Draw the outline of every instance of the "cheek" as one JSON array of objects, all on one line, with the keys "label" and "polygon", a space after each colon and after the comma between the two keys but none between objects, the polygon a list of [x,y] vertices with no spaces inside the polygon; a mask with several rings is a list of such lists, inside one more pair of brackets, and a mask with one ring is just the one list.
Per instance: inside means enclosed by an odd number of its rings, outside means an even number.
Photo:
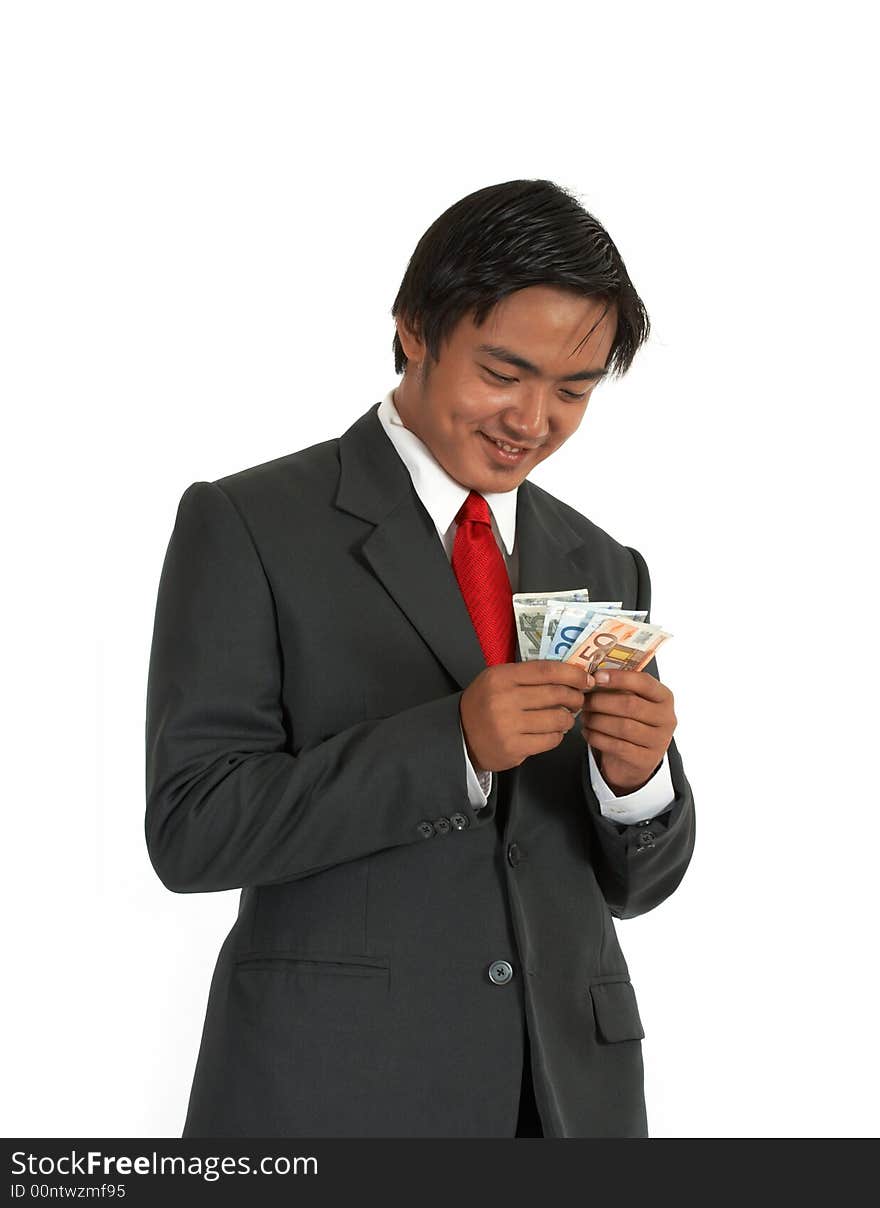
[{"label": "cheek", "polygon": [[570,425],[562,426],[557,424],[553,431],[550,444],[551,450],[554,451],[559,448],[568,441],[575,431]]},{"label": "cheek", "polygon": [[485,400],[478,400],[459,397],[445,427],[446,434],[451,441],[458,441],[465,440],[485,424],[487,420],[497,413],[497,409],[486,405]]},{"label": "cheek", "polygon": [[558,423],[554,427],[552,435],[548,444],[542,447],[540,456],[537,461],[542,461],[551,456],[570,439],[577,427],[566,426],[563,430]]},{"label": "cheek", "polygon": [[487,419],[497,414],[503,407],[503,403],[496,399],[492,398],[491,391],[485,391],[478,388],[459,394],[456,401],[455,415],[458,422],[471,427],[479,427]]},{"label": "cheek", "polygon": [[579,428],[585,412],[582,410],[575,415],[567,414],[560,419],[557,425],[558,440],[561,445],[573,436]]}]

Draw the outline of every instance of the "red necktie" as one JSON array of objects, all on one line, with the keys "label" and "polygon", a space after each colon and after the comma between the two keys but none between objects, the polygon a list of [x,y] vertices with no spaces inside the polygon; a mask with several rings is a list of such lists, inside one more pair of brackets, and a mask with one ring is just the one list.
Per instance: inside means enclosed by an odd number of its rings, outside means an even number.
[{"label": "red necktie", "polygon": [[512,602],[512,589],[503,556],[492,531],[489,506],[483,496],[472,490],[456,516],[457,527],[452,554],[452,566],[488,666],[515,661],[515,626]]}]

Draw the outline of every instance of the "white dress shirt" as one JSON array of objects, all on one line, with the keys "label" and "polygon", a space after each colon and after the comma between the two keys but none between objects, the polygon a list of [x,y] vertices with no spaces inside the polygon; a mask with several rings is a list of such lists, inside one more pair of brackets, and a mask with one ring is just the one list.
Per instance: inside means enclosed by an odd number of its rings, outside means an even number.
[{"label": "white dress shirt", "polygon": [[[395,406],[392,388],[384,397],[377,411],[378,419],[411,476],[414,489],[434,522],[445,552],[450,561],[457,527],[455,517],[470,491],[449,475],[418,436],[405,426]],[[588,755],[590,779],[603,815],[619,823],[646,822],[670,806],[675,797],[667,755],[649,781],[632,793],[616,796],[601,776],[592,749],[588,743]],[[492,531],[502,552],[514,592],[518,581],[518,550],[515,543],[517,490],[484,495],[490,510]],[[462,740],[470,803],[477,809],[484,807],[491,791],[492,775],[489,771],[477,774],[469,757],[463,731]]]}]

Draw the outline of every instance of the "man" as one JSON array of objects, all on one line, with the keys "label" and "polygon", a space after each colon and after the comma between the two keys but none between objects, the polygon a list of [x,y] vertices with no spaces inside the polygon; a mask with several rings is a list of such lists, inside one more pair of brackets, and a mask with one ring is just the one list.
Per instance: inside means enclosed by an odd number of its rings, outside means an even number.
[{"label": "man", "polygon": [[448,209],[420,239],[395,302],[395,367],[404,378],[339,437],[211,482],[194,482],[182,495],[159,586],[147,696],[147,845],[158,876],[177,893],[241,889],[239,912],[217,960],[183,1136],[613,1137],[647,1135],[639,1011],[612,919],[638,916],[660,904],[681,882],[694,845],[694,804],[673,737],[675,704],[653,661],[644,672],[611,671],[605,684],[570,663],[517,660],[510,593],[588,587],[590,598],[650,610],[650,580],[645,560],[528,479],[529,472],[575,434],[598,380],[625,372],[648,332],[648,317],[608,232],[569,195],[550,181],[522,180],[481,189]]}]

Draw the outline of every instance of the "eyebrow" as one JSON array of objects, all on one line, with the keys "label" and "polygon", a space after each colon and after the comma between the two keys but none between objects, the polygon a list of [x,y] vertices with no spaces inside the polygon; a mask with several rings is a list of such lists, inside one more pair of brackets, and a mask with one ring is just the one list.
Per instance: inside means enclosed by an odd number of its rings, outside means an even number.
[{"label": "eyebrow", "polygon": [[[479,344],[476,351],[485,353],[499,360],[503,361],[534,375],[540,375],[540,369],[524,358],[502,346]],[[565,376],[558,380],[567,381],[594,381],[599,380],[607,375],[607,369],[585,369]]]}]

